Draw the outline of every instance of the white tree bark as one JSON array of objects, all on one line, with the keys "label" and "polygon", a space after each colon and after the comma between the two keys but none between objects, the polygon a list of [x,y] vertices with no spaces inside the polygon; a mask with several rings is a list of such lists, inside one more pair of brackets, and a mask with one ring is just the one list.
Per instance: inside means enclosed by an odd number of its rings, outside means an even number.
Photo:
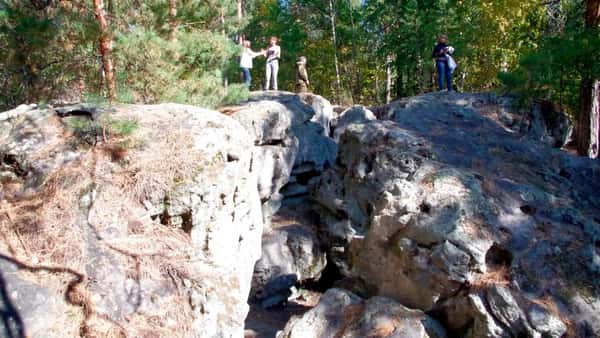
[{"label": "white tree bark", "polygon": [[388,55],[386,59],[385,70],[386,68],[386,101],[385,99],[386,104],[390,103],[391,101],[392,93],[391,95],[392,77],[392,56]]},{"label": "white tree bark", "polygon": [[238,44],[242,45],[244,39],[244,35],[243,35],[241,30],[243,17],[243,0],[238,0],[237,3],[237,14],[239,34],[238,37]]},{"label": "white tree bark", "polygon": [[590,114],[590,144],[588,152],[588,156],[594,159],[598,158],[599,154],[600,140],[600,81],[597,79],[594,83],[592,97],[592,102]]},{"label": "white tree bark", "polygon": [[334,0],[329,0],[329,5],[330,19],[332,31],[332,39],[334,58],[334,63],[336,75],[336,95],[339,101],[341,92],[341,81],[339,69],[339,65],[337,53],[337,46],[336,23],[336,16],[334,8]]}]

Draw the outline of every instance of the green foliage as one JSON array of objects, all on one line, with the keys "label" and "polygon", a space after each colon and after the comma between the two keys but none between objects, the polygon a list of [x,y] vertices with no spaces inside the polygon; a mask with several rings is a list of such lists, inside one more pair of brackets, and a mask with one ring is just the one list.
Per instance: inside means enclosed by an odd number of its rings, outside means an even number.
[{"label": "green foliage", "polygon": [[122,137],[126,138],[123,142],[128,144],[132,142],[127,137],[131,136],[139,127],[137,120],[130,119],[102,118],[98,120],[93,120],[87,117],[69,117],[66,121],[68,127],[79,142],[89,145],[94,145],[101,139],[112,137]]},{"label": "green foliage", "polygon": [[98,123],[86,117],[74,117],[67,119],[67,126],[72,132],[75,137],[79,142],[83,142],[89,145],[95,145],[100,137],[102,136],[103,127]]},{"label": "green foliage", "polygon": [[[280,82],[285,90],[293,90],[295,80],[294,59],[302,54],[308,58],[308,68],[312,89],[317,93],[340,100],[373,104],[382,102],[385,91],[385,68],[387,56],[392,56],[393,93],[397,96],[407,96],[434,90],[435,71],[431,53],[439,34],[446,33],[457,51],[456,58],[460,65],[455,77],[462,90],[474,91],[489,90],[498,85],[497,73],[517,65],[519,56],[533,48],[542,33],[544,8],[538,1],[525,1],[513,0],[503,1],[449,0],[404,0],[400,1],[384,0],[333,0],[337,37],[337,45],[333,47],[330,14],[328,9],[329,1],[317,0],[261,0],[256,3],[254,15],[246,30],[248,37],[257,45],[266,47],[266,40],[271,34],[282,38],[283,59],[280,71]],[[342,93],[335,93],[334,47],[338,55],[342,85]],[[255,79],[263,77],[264,71],[260,62],[253,73]],[[255,89],[261,85],[256,80]]]},{"label": "green foliage", "polygon": [[[114,43],[113,55],[118,83],[117,100],[126,103],[151,103],[168,101],[213,107],[226,102],[244,99],[246,91],[235,88],[226,88],[224,75],[228,70],[236,68],[239,49],[232,39],[245,22],[236,19],[236,0],[216,0],[209,3],[202,0],[177,1],[177,41],[169,41],[170,20],[167,0],[153,0],[145,1],[123,0],[108,5],[109,30]],[[100,35],[91,1],[80,0],[53,2],[43,9],[37,9],[28,1],[0,1],[0,109],[14,106],[24,102],[60,100],[75,101],[104,101],[103,81],[98,43]],[[248,9],[254,1],[246,1]]]},{"label": "green foliage", "polygon": [[563,1],[557,15],[563,19],[558,22],[546,22],[547,33],[540,38],[536,47],[521,55],[517,66],[512,71],[499,73],[499,78],[504,86],[504,90],[519,94],[525,103],[540,98],[556,103],[572,116],[576,115],[579,108],[580,98],[580,85],[583,77],[600,78],[600,66],[597,61],[597,52],[600,41],[600,33],[599,29],[585,30],[582,12],[583,2],[576,0]]},{"label": "green foliage", "polygon": [[104,124],[108,133],[112,135],[123,136],[130,136],[134,131],[138,129],[138,122],[134,120],[130,119],[121,120],[117,119],[108,119]]},{"label": "green foliage", "polygon": [[120,92],[125,92],[126,96],[119,96],[126,102],[141,102],[146,103],[167,102],[185,103],[209,107],[213,107],[236,100],[244,100],[247,96],[236,87],[228,88],[223,87],[223,77],[220,69],[226,68],[239,52],[239,48],[220,33],[200,32],[181,32],[176,43],[168,41],[153,31],[140,29],[129,33],[119,35],[116,40],[115,54]]},{"label": "green foliage", "polygon": [[126,90],[129,96],[133,96],[133,101],[145,103],[159,102],[165,91],[172,87],[176,65],[168,62],[168,58],[176,52],[172,46],[154,32],[140,29],[130,33],[118,35],[115,40],[115,47],[114,51],[119,91]]},{"label": "green foliage", "polygon": [[[520,93],[525,100],[541,97],[558,102],[574,111],[578,101],[578,85],[583,77],[597,74],[597,63],[591,61],[599,34],[582,31],[583,0],[551,2],[508,0],[499,1],[457,0],[243,0],[243,18],[237,18],[237,0],[178,0],[176,18],[170,17],[168,0],[114,0],[108,7],[109,33],[114,42],[113,58],[115,62],[118,101],[128,103],[178,102],[210,107],[237,102],[246,98],[249,92],[240,85],[239,48],[235,42],[241,33],[253,42],[253,50],[266,49],[270,36],[279,36],[282,49],[279,78],[279,89],[294,91],[295,87],[295,61],[298,56],[306,56],[311,90],[338,102],[372,104],[383,103],[386,83],[386,59],[391,59],[393,97],[409,96],[435,89],[435,72],[431,51],[439,34],[446,33],[457,51],[456,58],[459,64],[455,77],[459,89],[465,91],[495,90],[499,86]],[[30,1],[0,0],[0,109],[26,102],[65,100],[105,101],[98,42],[100,37],[91,0],[53,1],[44,9],[35,8]],[[261,89],[264,78],[264,58],[258,56],[255,60],[252,89]],[[341,88],[337,89],[334,55],[338,58]],[[333,44],[331,15],[335,18],[337,44]],[[176,40],[171,41],[171,30],[175,25]],[[557,12],[549,16],[548,8],[557,7]]]},{"label": "green foliage", "polygon": [[0,110],[22,103],[61,98],[69,99],[68,93],[73,91],[88,74],[98,74],[94,71],[93,40],[92,17],[79,16],[67,2],[61,2],[44,10],[35,9],[29,1],[0,1]]}]

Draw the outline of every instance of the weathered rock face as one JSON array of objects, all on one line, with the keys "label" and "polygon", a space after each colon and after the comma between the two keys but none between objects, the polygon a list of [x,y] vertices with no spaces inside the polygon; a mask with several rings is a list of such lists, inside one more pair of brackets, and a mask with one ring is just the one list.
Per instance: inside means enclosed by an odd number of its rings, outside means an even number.
[{"label": "weathered rock face", "polygon": [[319,173],[326,167],[332,166],[336,158],[337,146],[329,136],[330,122],[333,117],[333,111],[328,101],[314,94],[296,94],[281,92],[256,92],[251,96],[250,101],[235,109],[232,117],[240,122],[254,137],[257,162],[253,162],[253,168],[260,173],[259,188],[263,202],[267,202],[265,217],[273,214],[279,206],[282,197],[279,193],[287,197],[307,196],[308,192],[308,181]]},{"label": "weathered rock face", "polygon": [[[523,106],[519,104],[517,98],[509,95],[501,96],[489,93],[463,95],[454,102],[459,109],[469,108],[497,122],[508,130],[515,132],[554,147],[560,148],[570,141],[572,130],[572,123],[566,115],[547,102],[536,102],[529,106]],[[415,98],[406,98],[381,107],[371,107],[377,117],[381,119],[392,119],[395,113],[400,109],[406,113],[417,114],[424,109],[440,108],[440,102],[433,102],[425,96]]]},{"label": "weathered rock face", "polygon": [[[537,135],[509,129],[487,110],[492,108],[479,95],[436,93],[413,98],[389,107],[382,117],[388,116],[392,121],[371,121],[347,126],[340,138],[338,165],[323,174],[313,194],[323,209],[324,235],[334,244],[330,251],[343,274],[360,277],[376,289],[376,294],[394,298],[404,305],[432,312],[455,334],[477,337],[486,337],[558,335],[565,331],[566,317],[573,324],[571,328],[578,336],[600,335],[596,325],[600,318],[590,314],[600,296],[599,284],[590,282],[599,278],[597,266],[600,210],[600,167],[598,163],[571,156],[540,143]],[[552,325],[541,325],[540,312]],[[535,306],[543,308],[539,313],[530,313]]]},{"label": "weathered rock face", "polygon": [[376,120],[376,117],[373,112],[364,107],[359,105],[356,105],[343,111],[340,115],[335,121],[335,126],[333,134],[333,138],[338,142],[340,137],[349,125],[356,123],[366,122],[369,121]]},{"label": "weathered rock face", "polygon": [[330,122],[333,117],[333,111],[328,101],[319,96],[311,94],[296,94],[281,92],[257,92],[252,94],[249,101],[234,109],[232,117],[240,122],[254,138],[252,170],[259,173],[259,190],[263,205],[263,213],[267,227],[263,240],[262,257],[256,266],[252,284],[251,300],[268,307],[285,301],[290,294],[290,287],[300,282],[317,279],[325,267],[326,259],[319,241],[311,228],[301,224],[289,224],[282,228],[271,228],[271,219],[280,207],[284,198],[288,200],[308,196],[311,179],[319,174],[326,167],[332,166],[335,160],[337,149],[335,142],[329,137],[330,129]]},{"label": "weathered rock face", "polygon": [[246,130],[236,121],[216,112],[189,106],[167,104],[154,106],[121,106],[108,111],[83,107],[63,110],[61,116],[52,110],[23,107],[16,111],[1,114],[0,155],[2,176],[3,210],[10,210],[0,219],[4,236],[1,244],[3,304],[14,310],[14,322],[20,322],[29,336],[59,337],[75,335],[79,332],[97,336],[129,336],[242,337],[253,266],[259,257],[262,226],[261,203],[257,189],[258,173],[251,170],[253,144]]},{"label": "weathered rock face", "polygon": [[375,297],[365,300],[347,291],[339,289],[330,289],[322,297],[318,305],[300,317],[293,317],[288,323],[283,331],[278,334],[277,338],[314,337],[346,337],[350,338],[373,337],[401,337],[405,338],[430,337],[442,338],[446,337],[445,332],[441,325],[421,311],[407,308],[392,299],[381,297]]},{"label": "weathered rock face", "polygon": [[[397,298],[404,304],[428,310],[438,299],[448,297],[458,291],[462,284],[473,279],[477,273],[485,271],[485,254],[493,242],[473,229],[477,223],[489,222],[491,211],[486,209],[481,194],[481,187],[476,178],[456,171],[425,163],[431,153],[425,141],[408,133],[404,133],[391,122],[374,122],[349,126],[341,141],[340,163],[346,168],[342,185],[345,195],[335,196],[339,183],[325,175],[317,195],[318,200],[330,210],[339,215],[347,215],[356,233],[352,239],[350,263],[355,270],[378,287],[380,294]],[[429,191],[422,188],[427,184],[431,185]]]}]

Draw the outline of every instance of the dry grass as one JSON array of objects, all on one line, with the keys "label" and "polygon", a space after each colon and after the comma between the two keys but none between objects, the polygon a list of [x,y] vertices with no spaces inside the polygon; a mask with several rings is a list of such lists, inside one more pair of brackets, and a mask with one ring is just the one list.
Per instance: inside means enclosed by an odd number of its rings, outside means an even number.
[{"label": "dry grass", "polygon": [[553,316],[560,319],[564,323],[567,328],[564,338],[573,338],[577,337],[577,332],[575,323],[566,315],[562,312],[557,304],[551,296],[547,295],[536,299],[531,299],[532,302],[540,306],[550,313]]},{"label": "dry grass", "polygon": [[193,316],[192,310],[186,298],[181,296],[175,297],[163,297],[157,307],[160,312],[152,313],[137,313],[128,320],[127,329],[130,337],[157,337],[180,338],[189,337],[192,329],[191,325]]},{"label": "dry grass", "polygon": [[471,290],[478,291],[483,291],[488,289],[496,285],[503,286],[507,287],[510,283],[510,272],[508,267],[504,266],[500,266],[494,269],[490,269],[472,282],[471,281],[470,286]]},{"label": "dry grass", "polygon": [[85,255],[83,246],[84,240],[82,231],[77,225],[77,217],[79,213],[78,202],[82,193],[88,187],[89,165],[86,161],[76,161],[50,174],[38,191],[27,195],[14,194],[8,197],[0,203],[0,230],[4,237],[3,243],[7,251],[16,258],[38,264],[56,265],[78,270],[82,268]]},{"label": "dry grass", "polygon": [[[121,147],[125,139],[115,137],[86,151],[80,151],[80,157],[48,174],[43,183],[34,191],[25,191],[22,182],[2,182],[3,198],[0,202],[0,252],[5,252],[17,261],[24,262],[21,275],[65,295],[65,299],[73,306],[72,312],[56,320],[64,325],[63,332],[79,331],[79,335],[90,337],[174,337],[173,332],[185,336],[191,329],[192,315],[187,296],[180,292],[181,279],[193,274],[191,259],[191,240],[181,229],[165,226],[152,220],[140,202],[147,200],[160,201],[179,184],[191,179],[196,175],[203,160],[201,152],[195,150],[191,134],[173,126],[178,122],[172,120],[168,126],[162,121],[155,126],[144,126],[154,134],[144,136],[150,141],[142,147],[127,149]],[[165,281],[173,285],[175,296],[161,298],[160,313],[136,313],[128,320],[126,331],[122,325],[96,313],[87,288],[87,281],[84,273],[87,262],[86,245],[91,240],[95,240],[100,248],[112,254],[134,280]],[[51,143],[51,149],[44,148],[28,160],[42,161],[53,151],[66,151],[66,143],[56,140]],[[109,238],[96,236],[115,224],[124,227],[125,231]],[[81,203],[82,197],[93,190],[96,196],[89,206],[83,207]],[[63,271],[72,271],[82,277],[74,284],[70,275],[64,275]],[[52,276],[40,273],[41,266],[59,267],[52,269]],[[137,132],[129,137],[141,137]]]},{"label": "dry grass", "polygon": [[103,338],[107,337],[114,338],[125,338],[129,336],[124,328],[119,325],[116,325],[115,322],[101,316],[93,315],[87,320],[86,325],[81,328],[80,332],[80,336],[88,338]]},{"label": "dry grass", "polygon": [[125,190],[130,192],[132,197],[139,201],[149,200],[154,201],[173,189],[174,185],[192,179],[198,171],[203,159],[199,151],[194,151],[194,145],[190,134],[182,131],[170,131],[157,133],[149,149],[131,154],[130,162],[117,179],[118,184]]}]

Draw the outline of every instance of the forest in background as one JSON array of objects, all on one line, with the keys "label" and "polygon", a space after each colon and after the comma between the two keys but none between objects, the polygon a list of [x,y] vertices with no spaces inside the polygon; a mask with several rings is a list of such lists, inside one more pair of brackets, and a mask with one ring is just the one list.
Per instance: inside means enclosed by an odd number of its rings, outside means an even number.
[{"label": "forest in background", "polygon": [[[526,102],[536,99],[546,100],[589,126],[589,103],[594,81],[600,78],[600,67],[597,60],[599,42],[600,0],[503,0],[489,1],[467,0],[101,0],[0,0],[0,108],[5,109],[26,102],[110,100],[129,103],[179,102],[212,107],[242,100],[248,92],[241,84],[238,63],[240,38],[251,40],[254,51],[265,47],[270,36],[280,36],[282,49],[280,89],[293,91],[295,80],[295,59],[301,55],[306,56],[313,91],[338,103],[381,104],[395,98],[433,91],[435,73],[431,53],[437,34],[448,34],[459,64],[455,78],[460,91],[482,91],[503,90],[518,94]],[[255,58],[253,90],[262,88],[264,58]]]}]

